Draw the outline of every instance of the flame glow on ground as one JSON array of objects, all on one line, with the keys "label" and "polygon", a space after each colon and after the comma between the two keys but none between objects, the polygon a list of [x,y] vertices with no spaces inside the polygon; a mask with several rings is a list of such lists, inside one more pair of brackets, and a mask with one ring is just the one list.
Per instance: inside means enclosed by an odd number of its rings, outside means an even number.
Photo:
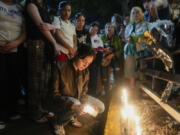
[{"label": "flame glow on ground", "polygon": [[84,112],[85,112],[91,115],[95,115],[97,113],[93,107],[89,105],[85,105],[84,108]]},{"label": "flame glow on ground", "polygon": [[[128,98],[127,91],[126,89],[123,89],[122,93],[122,97],[123,107],[121,111],[122,116],[124,120],[126,120],[127,123],[128,135],[134,134],[132,135],[141,135],[140,119],[139,116],[136,115],[135,110],[132,105],[131,106],[128,102]],[[132,127],[135,131],[131,131]]]}]

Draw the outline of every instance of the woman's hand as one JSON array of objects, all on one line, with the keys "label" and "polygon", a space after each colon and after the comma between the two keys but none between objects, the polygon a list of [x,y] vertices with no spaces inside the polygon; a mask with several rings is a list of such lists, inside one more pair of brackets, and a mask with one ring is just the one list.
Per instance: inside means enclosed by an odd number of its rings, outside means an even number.
[{"label": "woman's hand", "polygon": [[39,27],[40,30],[48,31],[52,31],[53,33],[54,34],[56,30],[54,26],[48,23],[44,23],[44,22],[40,24]]},{"label": "woman's hand", "polygon": [[77,113],[77,114],[82,115],[86,113],[85,111],[84,113],[84,106],[82,105],[73,104],[71,107],[71,109]]},{"label": "woman's hand", "polygon": [[0,47],[4,47],[7,43],[8,42],[4,42],[0,41]]},{"label": "woman's hand", "polygon": [[12,41],[12,42],[1,44],[1,48],[0,51],[3,53],[8,53],[15,48],[17,48],[18,44],[16,41]]},{"label": "woman's hand", "polygon": [[111,53],[113,52],[109,49],[111,48],[104,48],[104,53],[107,54]]},{"label": "woman's hand", "polygon": [[75,56],[76,52],[76,50],[70,47],[68,50],[70,55],[73,57]]},{"label": "woman's hand", "polygon": [[5,42],[0,41],[0,53],[5,53],[3,50],[3,49],[7,43]]},{"label": "woman's hand", "polygon": [[60,55],[60,48],[59,50],[58,46],[56,42],[54,45],[54,55],[56,56]]},{"label": "woman's hand", "polygon": [[111,60],[114,56],[114,54],[112,53],[108,55],[107,58],[107,59]]},{"label": "woman's hand", "polygon": [[94,117],[96,117],[99,112],[98,108],[95,106],[90,105],[86,104],[84,104],[83,112],[84,110],[84,112],[89,114],[90,115]]}]

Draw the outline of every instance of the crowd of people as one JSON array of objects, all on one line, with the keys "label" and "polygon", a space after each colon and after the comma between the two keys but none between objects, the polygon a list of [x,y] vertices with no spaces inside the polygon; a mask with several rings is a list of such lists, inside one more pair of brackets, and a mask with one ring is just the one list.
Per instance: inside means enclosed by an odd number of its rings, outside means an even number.
[{"label": "crowd of people", "polygon": [[[86,16],[80,12],[75,15],[75,19],[73,23],[70,21],[71,11],[71,4],[67,1],[61,1],[58,6],[57,16],[53,16],[48,11],[46,0],[27,0],[23,9],[13,0],[0,0],[0,89],[0,129],[5,129],[8,119],[16,119],[20,118],[17,109],[17,102],[22,92],[22,88],[26,96],[26,101],[28,108],[28,116],[33,120],[37,122],[42,123],[50,121],[54,128],[55,135],[65,135],[64,126],[70,123],[76,127],[82,127],[82,124],[78,121],[77,116],[85,114],[85,105],[90,104],[97,113],[94,117],[105,111],[105,104],[97,98],[101,96],[108,95],[113,88],[119,84],[123,79],[128,79],[131,89],[135,88],[136,69],[136,57],[142,57],[150,55],[144,47],[132,40],[135,36],[144,34],[148,29],[147,24],[158,19],[171,19],[170,8],[168,4],[158,9],[158,3],[152,0],[144,0],[143,4],[145,12],[139,7],[132,7],[130,14],[126,13],[122,16],[118,14],[113,15],[110,22],[107,22],[102,33],[99,32],[100,24],[96,21],[92,22],[87,30],[85,22]],[[164,11],[166,14],[164,17]]]}]

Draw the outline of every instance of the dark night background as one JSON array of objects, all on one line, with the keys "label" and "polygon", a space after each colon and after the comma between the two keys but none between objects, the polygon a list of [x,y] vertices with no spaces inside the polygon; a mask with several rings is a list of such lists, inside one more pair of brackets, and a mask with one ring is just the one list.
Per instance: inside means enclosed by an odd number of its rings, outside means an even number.
[{"label": "dark night background", "polygon": [[[142,7],[142,0],[69,0],[70,4],[71,2],[72,11],[71,18],[78,12],[82,12],[86,17],[86,24],[88,24],[92,22],[93,21],[99,21],[101,25],[102,28],[106,22],[110,21],[111,16],[115,13],[122,15],[125,13],[129,12],[132,7],[134,6],[138,6]],[[48,4],[51,8],[56,9],[57,9],[58,3],[61,1],[59,0],[48,0]]]}]

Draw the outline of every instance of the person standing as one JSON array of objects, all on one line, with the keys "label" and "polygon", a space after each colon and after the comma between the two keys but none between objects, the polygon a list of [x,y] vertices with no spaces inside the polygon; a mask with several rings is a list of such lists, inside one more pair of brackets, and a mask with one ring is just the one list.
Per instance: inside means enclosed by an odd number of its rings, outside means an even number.
[{"label": "person standing", "polygon": [[136,61],[136,57],[141,53],[138,53],[143,51],[143,49],[140,45],[138,48],[138,45],[133,40],[134,37],[144,34],[144,32],[148,29],[147,26],[146,22],[144,22],[142,9],[139,7],[133,7],[131,11],[130,18],[130,23],[126,26],[125,33],[125,41],[126,43],[124,49],[124,57],[125,61],[124,66],[124,70],[125,78],[127,78],[128,79],[130,83],[130,87],[133,88],[135,87],[135,79],[136,73],[135,75]]},{"label": "person standing", "polygon": [[151,12],[152,4],[151,0],[144,0],[143,2],[143,6],[145,10],[144,15],[143,13],[144,19],[144,20],[148,22],[152,22],[156,20],[157,19],[153,17]]},{"label": "person standing", "polygon": [[90,39],[88,31],[84,29],[85,21],[85,16],[81,13],[80,12],[75,15],[76,30],[77,42],[77,46],[80,47],[81,45],[90,44]]},{"label": "person standing", "polygon": [[51,76],[51,65],[54,60],[55,55],[57,55],[59,51],[57,45],[56,41],[53,36],[53,34],[55,30],[54,26],[51,25],[51,21],[48,14],[47,9],[46,0],[27,0],[26,3],[25,9],[26,27],[27,33],[28,61],[28,101],[30,117],[37,122],[43,123],[42,122],[47,122],[48,112],[48,111],[44,109],[44,102],[47,92],[47,91],[49,80]]},{"label": "person standing", "polygon": [[101,64],[103,53],[104,48],[103,47],[103,43],[99,35],[98,34],[99,28],[99,24],[97,22],[93,22],[90,27],[89,31],[91,44],[92,48],[94,49],[96,53],[96,57],[92,64],[89,67],[90,72],[89,89],[89,94],[96,96],[98,96],[99,92],[98,94],[98,80],[101,76]]},{"label": "person standing", "polygon": [[[112,69],[113,73],[113,77],[114,83],[115,84],[119,83],[119,80],[123,78],[123,66],[124,62],[123,57],[123,45],[122,41],[118,35],[115,35],[114,26],[112,23],[107,23],[105,26],[105,34],[102,35],[101,38],[103,42],[104,46],[104,54],[102,62],[102,78],[104,89],[106,93],[110,90],[110,74],[111,74],[110,70]],[[108,63],[110,64],[105,64]]]},{"label": "person standing", "polygon": [[116,13],[112,15],[114,16],[111,17],[111,22],[114,26],[115,35],[118,35],[120,33],[121,29],[122,20],[122,16],[120,16],[120,15]]},{"label": "person standing", "polygon": [[21,117],[17,114],[16,105],[18,96],[20,93],[20,82],[18,72],[18,64],[17,66],[18,60],[18,46],[22,44],[24,41],[26,37],[23,18],[21,10],[18,8],[17,3],[13,0],[0,0],[0,52],[0,109],[1,107],[0,116],[0,129],[2,129],[6,126],[4,122],[8,120],[8,118],[12,116],[16,116],[16,118],[20,118]]},{"label": "person standing", "polygon": [[60,13],[60,17],[54,17],[53,23],[52,23],[56,29],[55,36],[58,43],[58,48],[60,49],[60,53],[57,59],[57,61],[62,61],[70,59],[75,55],[77,47],[77,41],[76,36],[75,27],[68,19],[70,18],[71,12],[71,6],[69,2],[65,1],[61,1],[59,4],[59,9],[58,9]]}]

